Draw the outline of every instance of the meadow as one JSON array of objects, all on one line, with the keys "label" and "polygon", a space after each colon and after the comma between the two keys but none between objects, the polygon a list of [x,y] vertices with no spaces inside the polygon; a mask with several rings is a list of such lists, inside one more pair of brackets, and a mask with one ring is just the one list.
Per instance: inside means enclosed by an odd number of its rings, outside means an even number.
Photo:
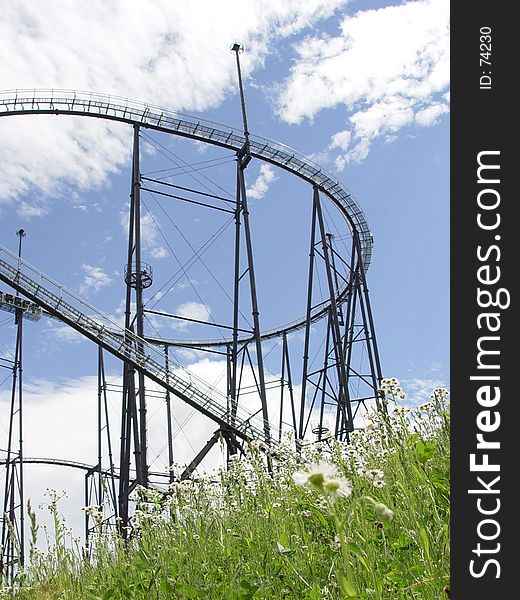
[{"label": "meadow", "polygon": [[[87,552],[77,544],[60,515],[58,496],[52,496],[48,507],[53,516],[55,530],[46,532],[46,552],[39,549],[37,540],[42,534],[33,511],[29,510],[30,548],[28,564],[9,585],[4,584],[0,597],[23,599],[104,600],[139,599],[311,600],[349,598],[382,600],[395,599],[437,600],[449,598],[449,444],[450,422],[446,389],[435,390],[429,403],[409,409],[396,379],[384,380],[388,413],[374,413],[365,429],[354,432],[349,445],[332,439],[304,446],[301,453],[295,453],[290,439],[269,450],[256,443],[249,444],[245,458],[230,461],[229,468],[214,475],[172,484],[167,493],[141,489],[135,490],[137,504],[128,541],[106,527],[99,507],[85,507],[98,522],[98,530]],[[272,464],[272,470],[265,469],[267,457]]]}]

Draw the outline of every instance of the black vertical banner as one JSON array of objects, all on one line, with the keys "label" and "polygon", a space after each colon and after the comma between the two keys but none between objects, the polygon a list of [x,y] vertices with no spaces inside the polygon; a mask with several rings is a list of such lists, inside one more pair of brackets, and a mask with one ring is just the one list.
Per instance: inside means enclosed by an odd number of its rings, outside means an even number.
[{"label": "black vertical banner", "polygon": [[519,36],[513,10],[515,3],[474,0],[470,2],[451,2],[451,87],[452,101],[451,124],[451,254],[451,351],[452,467],[451,598],[458,600],[519,598],[520,494],[517,483],[520,472],[519,384],[513,385],[520,374],[519,333],[516,290],[512,287],[520,272],[520,218],[516,209],[520,204],[519,192],[513,189],[513,182],[520,173],[520,153],[513,144],[518,145],[519,121],[516,81]]}]

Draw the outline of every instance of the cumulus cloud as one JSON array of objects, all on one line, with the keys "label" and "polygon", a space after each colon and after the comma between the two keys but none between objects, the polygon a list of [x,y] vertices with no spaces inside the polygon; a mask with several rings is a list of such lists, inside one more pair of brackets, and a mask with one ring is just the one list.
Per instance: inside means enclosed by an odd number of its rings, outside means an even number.
[{"label": "cumulus cloud", "polygon": [[[165,247],[160,244],[159,237],[159,233],[152,213],[147,212],[141,215],[141,242],[143,250],[149,253],[152,258],[158,259],[167,257],[169,254]],[[128,210],[122,210],[119,215],[120,219],[120,224],[124,234],[127,235],[129,226],[129,217]]]},{"label": "cumulus cloud", "polygon": [[[0,22],[0,54],[3,58],[2,85],[4,89],[62,88],[94,91],[142,100],[184,111],[203,111],[219,105],[229,93],[236,93],[235,62],[229,52],[230,43],[238,39],[249,49],[242,57],[243,74],[246,78],[257,68],[261,67],[275,40],[292,35],[329,16],[338,8],[346,4],[346,0],[300,0],[244,2],[201,0],[185,3],[173,3],[169,0],[151,0],[145,3],[134,0],[80,0],[71,4],[56,0],[42,2],[21,0],[5,5]],[[102,184],[129,159],[131,131],[127,126],[96,120],[38,115],[1,119],[0,134],[4,151],[0,171],[0,201],[11,202],[36,190],[42,193],[26,202],[48,212],[49,197],[68,192],[72,188],[88,188]],[[27,215],[28,206],[20,205],[20,211]]]},{"label": "cumulus cloud", "polygon": [[[64,459],[94,465],[97,461],[97,407],[98,389],[97,376],[85,376],[56,382],[41,379],[25,381],[24,398],[25,439],[24,456],[32,458]],[[27,464],[25,468],[25,493],[34,508],[46,500],[44,495],[47,488],[67,491],[67,497],[59,506],[77,536],[83,531],[84,523],[81,508],[84,504],[84,471],[62,467]],[[218,425],[190,406],[172,395],[172,407],[174,455],[178,473],[188,464],[216,430]],[[151,471],[165,473],[168,466],[167,433],[165,414],[164,390],[151,381],[146,380],[148,411],[148,458]],[[226,396],[226,361],[202,359],[189,365],[189,370]],[[107,380],[114,385],[108,389],[108,409],[115,466],[119,466],[118,444],[121,398],[115,388],[122,382],[117,371],[107,375]],[[211,471],[225,465],[225,455],[218,443],[199,467],[199,471]],[[278,422],[279,390],[268,390],[268,401],[272,409],[272,423]],[[0,392],[0,409],[4,415],[9,411],[10,391],[4,387]],[[247,409],[250,414],[257,411],[260,405],[257,395],[247,394]],[[48,511],[38,512],[38,523],[52,524]],[[251,372],[244,370],[243,386],[254,385],[254,378]],[[106,428],[103,432],[104,455],[103,465],[107,467]],[[271,375],[266,380],[273,381],[279,376]],[[290,423],[287,405],[285,420]],[[296,386],[295,395],[300,392]]]},{"label": "cumulus cloud", "polygon": [[156,246],[152,248],[151,254],[152,258],[158,259],[159,258],[163,258],[169,255],[168,254],[167,249],[162,246]]},{"label": "cumulus cloud", "polygon": [[177,314],[180,316],[201,320],[207,320],[210,315],[210,309],[206,305],[196,302],[192,301],[180,305],[177,309]]},{"label": "cumulus cloud", "polygon": [[406,394],[406,403],[414,406],[419,405],[430,400],[431,395],[436,388],[446,388],[447,386],[446,382],[441,378],[437,377],[427,378],[429,377],[413,377],[402,381],[402,385],[403,389]]},{"label": "cumulus cloud", "polygon": [[68,325],[65,324],[55,325],[56,326],[51,325],[44,331],[49,337],[54,339],[60,343],[67,343],[76,344],[80,343],[86,339],[78,332],[74,329]]},{"label": "cumulus cloud", "polygon": [[[24,392],[24,456],[31,458],[63,459],[94,465],[97,461],[97,376],[87,376],[58,382],[45,380],[26,380]],[[48,500],[44,495],[47,488],[67,491],[67,497],[59,506],[77,536],[82,533],[84,516],[80,508],[85,505],[84,492],[85,472],[64,467],[27,464],[25,468],[25,494],[34,508]],[[215,423],[176,398],[172,396],[173,430],[175,461],[181,465],[189,463],[217,427]],[[148,430],[150,467],[152,471],[166,473],[168,458],[165,444],[167,439],[164,396],[153,382],[147,380],[148,400]],[[120,393],[108,390],[108,406],[115,466],[119,466],[118,444],[117,440],[120,422]],[[216,381],[222,365],[208,365],[194,366],[198,373],[206,374],[210,381]],[[222,455],[218,446],[205,463],[205,468],[210,469],[223,465]],[[0,409],[3,414],[8,414],[10,393],[2,388],[0,392]],[[44,510],[38,514],[38,523],[50,525],[50,515]],[[104,447],[104,466],[108,466],[105,429],[102,436]],[[120,384],[120,376],[108,377],[113,384]],[[3,444],[4,449],[6,432],[2,430]]]},{"label": "cumulus cloud", "polygon": [[82,264],[82,269],[85,273],[83,281],[79,288],[80,294],[96,293],[111,284],[112,279],[101,267],[87,264]]},{"label": "cumulus cloud", "polygon": [[323,109],[344,106],[348,114],[348,128],[333,135],[330,144],[320,157],[334,161],[337,169],[341,171],[348,162],[361,162],[368,155],[372,142],[378,138],[391,141],[400,129],[414,124],[423,127],[433,125],[448,111],[449,59],[449,2],[445,0],[421,0],[374,10],[361,11],[342,20],[338,36],[325,35],[308,37],[296,45],[298,57],[287,80],[278,92],[277,107],[280,117],[290,123],[299,123],[306,118],[311,120]]},{"label": "cumulus cloud", "polygon": [[[211,309],[207,305],[194,301],[190,301],[179,305],[175,311],[175,315],[189,319],[193,319],[208,322],[211,314]],[[175,330],[183,331],[187,329],[190,325],[189,321],[176,320],[171,322]]]},{"label": "cumulus cloud", "polygon": [[264,197],[268,190],[271,183],[273,183],[277,178],[273,167],[268,164],[262,164],[257,178],[251,187],[247,189],[247,196],[253,199],[260,199]]}]

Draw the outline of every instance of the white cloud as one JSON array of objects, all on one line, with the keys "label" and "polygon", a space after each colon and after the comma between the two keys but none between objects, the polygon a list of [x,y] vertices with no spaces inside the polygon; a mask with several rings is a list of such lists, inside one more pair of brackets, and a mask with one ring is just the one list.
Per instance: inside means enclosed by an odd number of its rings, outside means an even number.
[{"label": "white cloud", "polygon": [[64,324],[59,324],[61,325],[51,326],[44,332],[49,336],[53,338],[60,343],[70,343],[77,344],[87,339],[77,331],[68,325]]},{"label": "white cloud", "polygon": [[420,111],[415,114],[415,120],[419,125],[424,126],[429,126],[433,125],[438,122],[441,116],[449,111],[447,104],[437,103],[439,104],[434,104]]},{"label": "white cloud", "polygon": [[[211,310],[208,306],[198,302],[190,301],[179,305],[175,311],[176,315],[190,319],[194,319],[208,322],[211,314]],[[172,327],[179,331],[183,331],[189,328],[191,322],[187,321],[177,320],[172,320]]]},{"label": "white cloud", "polygon": [[30,218],[44,216],[48,211],[47,207],[43,204],[36,205],[27,203],[26,201],[23,201],[18,204],[17,212],[20,217],[30,219]]},{"label": "white cloud", "polygon": [[319,156],[330,160],[332,151],[342,150],[334,162],[340,171],[348,162],[360,162],[369,154],[371,143],[378,138],[393,140],[395,132],[415,123],[421,126],[433,125],[448,110],[449,60],[449,2],[445,0],[421,0],[374,10],[361,11],[350,17],[345,17],[342,22],[340,35],[307,37],[295,47],[299,56],[288,79],[279,91],[277,103],[280,116],[289,123],[299,123],[306,118],[311,119],[323,109],[344,105],[349,115],[347,124],[349,128],[333,135],[329,147]]},{"label": "white cloud", "polygon": [[342,150],[347,151],[349,147],[351,140],[352,135],[350,131],[346,130],[335,133],[332,137],[331,140],[330,148],[334,149],[338,148]]},{"label": "white cloud", "polygon": [[151,254],[152,258],[158,259],[161,258],[168,256],[168,254],[167,249],[162,246],[157,246],[153,248],[152,249]]},{"label": "white cloud", "polygon": [[251,187],[247,189],[247,196],[253,199],[259,199],[263,198],[269,189],[269,185],[277,179],[274,169],[270,164],[262,164],[257,178]]},{"label": "white cloud", "polygon": [[[230,44],[239,39],[247,48],[241,60],[244,78],[262,66],[276,39],[294,34],[331,15],[335,9],[346,4],[346,0],[260,0],[256,2],[242,2],[202,0],[180,3],[163,0],[151,0],[145,3],[135,0],[81,0],[77,2],[20,0],[4,5],[0,24],[0,54],[3,58],[2,87],[6,89],[61,88],[87,90],[139,99],[183,111],[203,111],[219,105],[227,95],[237,92],[235,62],[229,51]],[[71,188],[88,188],[102,184],[128,160],[131,146],[131,130],[128,126],[92,119],[37,115],[1,119],[0,127],[3,151],[0,167],[0,201],[9,202],[38,189],[30,204],[48,210],[49,197],[70,192]]]},{"label": "white cloud", "polygon": [[[44,380],[26,380],[24,392],[24,456],[29,457],[64,459],[94,465],[97,461],[97,376],[86,376],[57,383]],[[68,524],[72,526],[75,535],[81,535],[84,527],[84,516],[80,508],[85,505],[84,493],[85,471],[62,467],[27,464],[25,468],[25,495],[35,509],[46,500],[44,494],[47,488],[66,491],[68,496],[60,505]],[[176,398],[172,396],[173,429],[175,462],[185,466],[203,446],[217,427],[215,423]],[[167,438],[163,396],[154,397],[150,394],[148,398],[148,430],[150,467],[152,471],[166,472],[167,460],[166,442]],[[120,423],[120,394],[108,390],[108,406],[115,466],[119,467],[118,434]],[[216,382],[222,365],[207,364],[193,367],[199,373],[206,374],[211,382]],[[210,469],[223,465],[222,455],[218,446],[205,463],[205,468]],[[0,393],[0,409],[3,414],[8,414],[10,393],[2,389]],[[38,511],[38,521],[40,525],[53,525],[47,510]],[[147,381],[147,390],[156,393],[161,390],[153,382]],[[120,377],[109,376],[110,381],[115,384],[120,383]],[[104,466],[108,464],[106,446],[104,452]],[[2,430],[3,448],[7,432]]]},{"label": "white cloud", "polygon": [[[0,201],[11,201],[20,196],[27,198],[17,207],[21,216],[38,216],[49,212],[49,196],[62,195],[70,191],[71,184],[83,190],[106,183],[110,174],[117,172],[119,167],[127,158],[131,132],[119,124],[92,121],[75,117],[60,119],[29,116],[2,119],[0,126],[5,159],[0,167]],[[43,193],[30,195],[34,188]]]},{"label": "white cloud", "polygon": [[209,148],[208,145],[198,141],[195,141],[195,146],[199,154],[205,154]]},{"label": "white cloud", "polygon": [[[56,383],[46,380],[26,380],[24,392],[24,418],[25,438],[24,453],[26,457],[65,459],[93,465],[97,463],[97,399],[98,395],[97,376],[85,376]],[[64,467],[40,465],[25,465],[25,493],[34,508],[45,501],[44,493],[47,488],[66,491],[68,497],[60,505],[68,524],[72,526],[75,535],[81,535],[84,525],[81,508],[84,504],[84,472]],[[193,458],[219,426],[187,404],[172,395],[174,454],[178,474]],[[148,456],[150,471],[165,472],[168,461],[164,390],[147,379]],[[189,370],[225,395],[226,391],[226,361],[202,359],[189,365]],[[115,466],[119,467],[119,435],[121,394],[108,390],[108,406]],[[217,443],[198,470],[211,471],[224,465],[225,456]],[[0,411],[6,415],[9,409],[10,391],[0,389]],[[257,395],[247,395],[247,409],[250,414],[260,407]],[[53,526],[48,511],[38,511],[38,523]],[[273,407],[279,406],[279,391],[273,390],[267,394]],[[120,384],[120,377],[111,373],[106,377],[114,386]],[[252,375],[245,370],[243,385],[254,384]],[[104,466],[107,462],[106,442],[104,442]],[[274,410],[273,425],[277,421]],[[7,431],[0,431],[4,439]]]},{"label": "white cloud", "polygon": [[159,258],[167,256],[167,250],[161,246],[158,240],[158,231],[151,213],[146,213],[141,216],[141,241],[145,250],[150,250],[153,258]]},{"label": "white cloud", "polygon": [[205,305],[201,303],[191,301],[183,304],[178,307],[176,311],[179,316],[201,320],[208,320],[211,313],[210,309]]},{"label": "white cloud", "polygon": [[82,269],[85,273],[84,279],[79,288],[80,294],[87,294],[91,292],[96,293],[111,283],[113,279],[100,267],[87,264],[82,264]]},{"label": "white cloud", "polygon": [[443,388],[447,387],[446,382],[442,379],[438,377],[428,378],[413,377],[413,378],[402,380],[402,387],[406,395],[406,404],[415,406],[430,400],[431,395],[436,388]]},{"label": "white cloud", "polygon": [[[143,250],[150,253],[151,257],[157,259],[169,256],[166,248],[162,246],[159,240],[158,230],[154,221],[155,217],[149,211],[141,215],[141,241]],[[129,220],[128,210],[122,210],[119,215],[120,217],[120,224],[124,234],[128,236]]]}]

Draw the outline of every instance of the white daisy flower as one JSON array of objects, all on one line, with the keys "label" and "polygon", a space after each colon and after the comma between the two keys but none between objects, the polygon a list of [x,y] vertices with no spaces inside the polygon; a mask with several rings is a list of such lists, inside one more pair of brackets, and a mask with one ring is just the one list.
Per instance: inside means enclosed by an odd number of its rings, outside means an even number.
[{"label": "white daisy flower", "polygon": [[297,485],[301,486],[309,484],[327,494],[334,496],[340,496],[345,498],[351,495],[352,491],[350,484],[346,479],[338,476],[333,466],[325,463],[315,465],[305,472],[295,472],[292,476],[293,480]]}]

